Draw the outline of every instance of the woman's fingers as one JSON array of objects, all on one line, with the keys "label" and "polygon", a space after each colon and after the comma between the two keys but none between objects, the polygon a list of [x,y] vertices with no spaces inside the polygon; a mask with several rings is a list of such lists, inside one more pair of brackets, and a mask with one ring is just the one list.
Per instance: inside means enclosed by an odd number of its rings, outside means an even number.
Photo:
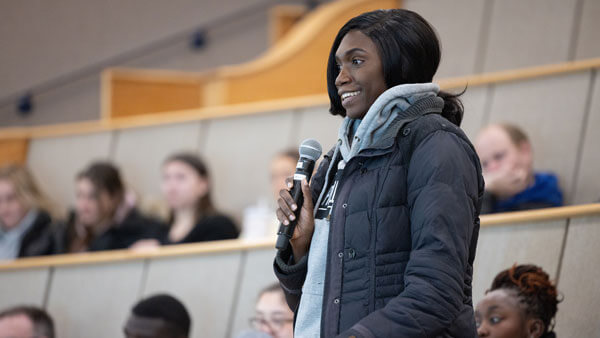
[{"label": "woman's fingers", "polygon": [[280,195],[280,199],[283,199],[289,208],[293,211],[297,210],[297,206],[290,193],[288,190],[282,189],[279,194]]},{"label": "woman's fingers", "polygon": [[285,225],[289,225],[289,221],[287,217],[281,209],[277,209],[276,212],[277,217],[280,223],[282,223]]},{"label": "woman's fingers", "polygon": [[[290,205],[284,197],[282,197],[278,199],[279,210],[281,210],[286,217],[290,220],[294,220],[295,216],[293,210],[292,210]],[[285,194],[289,195],[288,191],[283,190],[280,192],[280,196]]]},{"label": "woman's fingers", "polygon": [[303,179],[301,185],[302,190],[304,198],[303,207],[312,213],[313,209],[312,193],[311,193],[309,184],[308,183],[306,179]]}]

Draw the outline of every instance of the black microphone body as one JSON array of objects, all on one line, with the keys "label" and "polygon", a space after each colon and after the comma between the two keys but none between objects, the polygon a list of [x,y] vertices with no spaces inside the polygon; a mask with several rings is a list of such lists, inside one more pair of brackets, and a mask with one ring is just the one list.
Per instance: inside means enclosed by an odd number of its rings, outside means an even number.
[{"label": "black microphone body", "polygon": [[297,164],[292,187],[290,193],[297,207],[297,208],[294,212],[295,217],[294,221],[290,221],[288,226],[281,223],[280,224],[278,232],[278,237],[276,243],[276,248],[279,250],[285,250],[289,244],[289,240],[292,238],[304,200],[301,183],[304,178],[309,182],[315,165],[315,160],[301,156]]}]

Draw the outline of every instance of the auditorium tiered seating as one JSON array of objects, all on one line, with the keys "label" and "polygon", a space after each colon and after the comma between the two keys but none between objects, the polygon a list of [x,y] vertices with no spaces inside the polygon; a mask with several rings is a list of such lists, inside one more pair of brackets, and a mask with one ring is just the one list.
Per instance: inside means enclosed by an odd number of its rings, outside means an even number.
[{"label": "auditorium tiered seating", "polygon": [[[186,301],[194,320],[192,337],[229,337],[246,328],[259,290],[273,281],[272,262],[274,255],[274,241],[245,242],[240,239],[203,244],[190,244],[167,247],[145,253],[122,251],[64,255],[38,258],[27,258],[11,263],[0,264],[0,308],[26,302],[46,307],[55,318],[59,337],[78,337],[95,338],[119,336],[130,306],[143,296],[161,292],[169,292]],[[558,288],[564,295],[565,301],[559,305],[556,333],[565,337],[593,337],[600,329],[596,316],[596,308],[600,298],[600,293],[594,281],[599,277],[597,267],[600,263],[598,255],[589,254],[597,251],[596,244],[600,239],[600,203],[576,206],[483,216],[477,252],[473,285],[474,302],[478,301],[489,286],[495,273],[515,263],[537,263],[558,281]]]},{"label": "auditorium tiered seating", "polygon": [[[201,73],[164,70],[113,68],[104,71],[101,86],[101,113],[97,120],[32,127],[0,128],[0,165],[13,162],[27,164],[49,196],[65,211],[74,201],[74,179],[77,172],[93,160],[109,160],[119,165],[126,181],[147,203],[160,200],[160,165],[170,154],[183,150],[201,154],[208,161],[214,182],[214,198],[218,207],[241,221],[242,211],[260,198],[270,198],[268,164],[274,154],[297,145],[307,137],[318,139],[325,151],[333,145],[341,119],[328,114],[328,98],[325,92],[324,64],[333,33],[323,27],[332,25],[334,33],[348,17],[373,8],[403,7],[417,11],[437,26],[444,48],[442,65],[436,79],[443,89],[456,92],[468,88],[462,97],[466,110],[462,127],[472,140],[485,124],[510,121],[526,130],[533,143],[535,168],[557,173],[568,207],[483,216],[474,270],[473,297],[475,303],[481,298],[496,273],[517,262],[538,264],[556,280],[564,298],[557,315],[556,332],[560,337],[595,337],[600,329],[596,314],[600,296],[596,281],[600,278],[597,243],[600,239],[600,204],[592,204],[600,199],[600,152],[596,149],[600,143],[600,46],[596,43],[600,10],[597,0],[511,0],[495,1],[465,0],[444,2],[429,0],[350,0],[325,5],[303,19],[262,56],[246,64],[223,67]],[[0,264],[0,309],[26,302],[44,307],[54,316],[59,337],[118,337],[131,306],[142,297],[159,292],[169,292],[184,300],[193,317],[193,337],[231,337],[247,327],[258,291],[275,280],[272,270],[274,242],[269,239],[254,241],[235,240],[164,247],[151,251],[116,251],[21,259]]]}]

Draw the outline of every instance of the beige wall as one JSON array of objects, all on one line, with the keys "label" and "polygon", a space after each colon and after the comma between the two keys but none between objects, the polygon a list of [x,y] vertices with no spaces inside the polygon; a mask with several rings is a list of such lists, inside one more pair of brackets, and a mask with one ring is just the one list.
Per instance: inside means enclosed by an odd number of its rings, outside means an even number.
[{"label": "beige wall", "polygon": [[[177,32],[192,28],[260,1],[225,0],[220,2],[180,0],[166,2],[137,0],[124,3],[116,0],[97,2],[83,2],[72,0],[60,0],[59,2],[7,1],[0,3],[0,39],[3,51],[0,55],[0,98],[16,91],[20,92],[35,84],[103,60]],[[485,71],[491,71],[600,56],[596,35],[599,28],[595,13],[600,12],[600,6],[596,0],[460,0],[446,1],[424,0],[405,0],[405,7],[421,14],[435,26],[442,40],[443,54],[437,78],[465,75]],[[201,51],[190,50],[186,39],[172,45],[121,65],[131,67],[197,70],[211,68],[219,65],[240,63],[258,56],[267,46],[267,12],[253,14],[209,31],[209,47]],[[0,126],[45,124],[99,118],[100,102],[99,76],[96,74],[35,97],[35,110],[31,116],[24,118],[17,115],[14,106],[0,107]]]},{"label": "beige wall", "polygon": [[600,257],[598,247],[600,239],[600,217],[589,217],[570,220],[558,283],[558,289],[565,299],[558,306],[556,325],[557,336],[564,337],[598,337],[600,333],[600,321],[598,321],[598,304],[600,304],[600,289],[597,282],[600,278]]},{"label": "beige wall", "polygon": [[[168,36],[212,22],[216,19],[261,2],[261,0],[247,0],[199,1],[192,0],[152,1],[136,0],[124,2],[116,0],[96,1],[61,0],[52,2],[38,1],[0,1],[0,40],[2,44],[0,56],[0,98],[24,91],[32,86],[104,60]],[[186,37],[180,42],[118,66],[190,70],[196,71],[225,64],[238,63],[251,59],[265,50],[268,44],[267,10],[256,14],[243,16],[234,22],[221,23],[217,28],[209,31],[209,40],[206,50],[192,50]],[[23,118],[17,115],[14,106],[0,107],[0,125],[34,125],[79,120],[98,119],[100,109],[100,79],[98,74],[93,74],[88,77],[64,87],[56,87],[35,98],[35,110],[29,118]]]}]

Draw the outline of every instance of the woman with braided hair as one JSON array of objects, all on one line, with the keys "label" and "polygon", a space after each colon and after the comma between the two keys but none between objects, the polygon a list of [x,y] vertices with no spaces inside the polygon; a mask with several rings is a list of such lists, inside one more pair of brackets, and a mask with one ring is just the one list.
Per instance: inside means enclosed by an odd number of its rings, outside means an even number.
[{"label": "woman with braided hair", "polygon": [[550,280],[548,274],[539,267],[534,265],[515,265],[510,268],[499,273],[495,278],[485,296],[477,305],[475,313],[475,318],[479,337],[498,338],[506,337],[517,338],[555,338],[557,334],[553,333],[553,320],[557,312],[558,294],[555,286]]}]

